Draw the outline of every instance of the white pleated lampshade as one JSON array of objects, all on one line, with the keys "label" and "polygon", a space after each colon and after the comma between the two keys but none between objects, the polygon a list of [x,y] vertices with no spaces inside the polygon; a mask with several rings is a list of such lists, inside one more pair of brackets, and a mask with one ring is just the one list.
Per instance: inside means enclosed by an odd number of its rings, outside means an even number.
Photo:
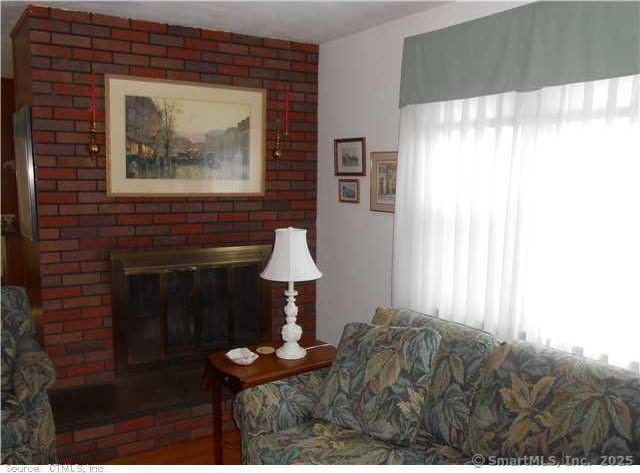
[{"label": "white pleated lampshade", "polygon": [[317,267],[314,262],[309,251],[306,238],[306,230],[289,227],[275,230],[276,237],[273,251],[267,266],[261,274],[262,278],[273,281],[287,282],[292,281],[305,281],[314,280],[320,278],[322,274]]}]

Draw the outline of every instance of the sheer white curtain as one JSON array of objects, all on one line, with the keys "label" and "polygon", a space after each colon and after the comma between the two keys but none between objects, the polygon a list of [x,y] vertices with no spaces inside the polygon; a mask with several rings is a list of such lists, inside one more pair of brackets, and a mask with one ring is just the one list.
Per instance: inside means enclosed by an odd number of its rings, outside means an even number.
[{"label": "sheer white curtain", "polygon": [[625,366],[640,359],[640,192],[640,76],[629,76],[593,82],[563,85],[524,93],[513,92],[468,99],[406,106],[402,108],[394,244],[393,303],[485,329],[507,339],[525,338]]}]

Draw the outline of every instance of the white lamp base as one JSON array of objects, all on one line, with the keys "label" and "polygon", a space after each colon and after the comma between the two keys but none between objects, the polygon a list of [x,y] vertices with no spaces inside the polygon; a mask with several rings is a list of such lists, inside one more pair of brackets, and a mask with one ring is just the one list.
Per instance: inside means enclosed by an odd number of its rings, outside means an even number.
[{"label": "white lamp base", "polygon": [[299,346],[297,342],[288,342],[276,350],[276,354],[278,358],[290,360],[300,359],[306,357],[306,349]]},{"label": "white lamp base", "polygon": [[296,322],[298,311],[295,301],[295,297],[298,293],[293,288],[293,281],[288,282],[288,290],[284,291],[287,298],[287,303],[284,309],[286,317],[286,324],[282,326],[281,335],[285,344],[276,350],[276,354],[278,358],[290,360],[300,359],[306,357],[306,349],[302,348],[298,343],[302,335],[302,328]]}]

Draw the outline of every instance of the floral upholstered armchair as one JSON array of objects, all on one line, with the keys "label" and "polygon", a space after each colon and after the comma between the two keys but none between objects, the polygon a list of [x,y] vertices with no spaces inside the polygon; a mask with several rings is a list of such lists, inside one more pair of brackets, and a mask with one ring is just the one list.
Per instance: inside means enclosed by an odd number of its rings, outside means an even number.
[{"label": "floral upholstered armchair", "polygon": [[57,462],[55,446],[55,431],[52,413],[47,394],[47,388],[55,381],[55,370],[47,355],[33,338],[34,331],[28,299],[22,288],[3,286],[1,290],[2,334],[2,389],[1,412],[2,444],[1,459],[3,464],[48,464]]}]

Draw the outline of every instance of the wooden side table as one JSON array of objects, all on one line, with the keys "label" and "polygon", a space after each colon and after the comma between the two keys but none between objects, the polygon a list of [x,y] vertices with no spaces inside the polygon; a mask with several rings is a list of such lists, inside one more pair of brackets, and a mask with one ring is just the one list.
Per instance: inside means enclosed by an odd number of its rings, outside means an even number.
[{"label": "wooden side table", "polygon": [[[267,355],[260,355],[259,359],[249,366],[242,366],[234,364],[225,357],[225,351],[218,351],[210,354],[207,359],[206,368],[207,377],[211,385],[212,393],[213,428],[214,450],[214,464],[222,464],[223,457],[222,392],[223,385],[231,389],[234,395],[243,389],[330,366],[335,359],[336,349],[332,346],[320,340],[303,338],[300,342],[301,346],[308,349],[307,357],[297,360],[285,360],[277,358],[275,354]],[[247,347],[253,351],[260,346],[272,346],[276,348],[283,343],[279,342],[265,342]]]}]

